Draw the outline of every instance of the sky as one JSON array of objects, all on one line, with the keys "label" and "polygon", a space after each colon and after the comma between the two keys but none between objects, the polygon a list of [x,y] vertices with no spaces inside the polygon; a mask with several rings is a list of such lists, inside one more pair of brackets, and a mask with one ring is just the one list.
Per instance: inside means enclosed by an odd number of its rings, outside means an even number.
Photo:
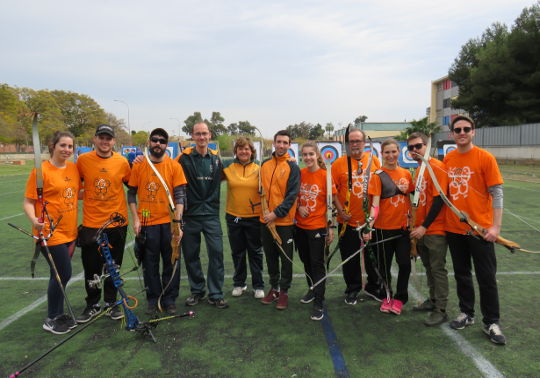
[{"label": "sky", "polygon": [[510,26],[524,8],[534,4],[534,0],[438,0],[274,1],[269,0],[177,1],[115,1],[1,0],[0,5],[0,83],[35,89],[59,89],[90,95],[107,111],[127,121],[128,115],[131,130],[150,130],[160,126],[176,136],[187,117],[197,110],[208,119],[213,111],[220,111],[226,124],[247,120],[261,129],[265,137],[270,137],[278,130],[303,121],[344,127],[360,115],[366,115],[369,122],[397,122],[423,118],[429,105],[431,81],[446,75],[463,44],[479,35],[494,22],[502,22]]}]

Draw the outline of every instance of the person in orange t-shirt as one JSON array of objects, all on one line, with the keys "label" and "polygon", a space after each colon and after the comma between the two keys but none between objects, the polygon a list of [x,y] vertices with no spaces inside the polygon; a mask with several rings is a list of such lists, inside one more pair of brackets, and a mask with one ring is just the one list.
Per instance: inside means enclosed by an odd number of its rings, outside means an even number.
[{"label": "person in orange t-shirt", "polygon": [[[357,228],[365,223],[365,214],[363,208],[364,197],[368,194],[364,193],[364,182],[367,176],[367,168],[371,152],[364,152],[366,137],[364,131],[352,128],[349,132],[349,146],[348,151],[349,155],[345,155],[335,160],[332,166],[332,177],[337,189],[335,203],[338,213],[338,232],[341,236],[338,241],[342,261],[346,260],[360,248],[362,241]],[[344,303],[351,305],[356,305],[358,296],[362,288],[361,255],[358,254],[343,265],[343,277],[346,285]],[[364,289],[365,295],[380,302],[384,296],[381,293],[379,279],[374,267],[375,263],[372,258],[365,258],[365,268],[367,275],[367,283]],[[380,160],[373,154],[371,168],[372,172],[380,168]],[[349,171],[348,159],[351,163]],[[370,174],[370,180],[374,175]],[[346,228],[343,234],[343,227]]]},{"label": "person in orange t-shirt", "polygon": [[[334,237],[332,228],[328,228],[327,209],[327,171],[319,149],[314,142],[308,141],[301,147],[301,154],[306,167],[301,170],[300,187],[297,204],[295,234],[295,240],[299,255],[303,263],[309,288],[315,282],[319,281],[325,275],[324,252],[326,244],[330,245]],[[301,300],[302,304],[314,301],[311,317],[312,320],[320,320],[325,316],[323,311],[325,288],[324,281],[313,290],[309,290]],[[338,193],[334,185],[332,185],[332,195]]]},{"label": "person in orange t-shirt", "polygon": [[446,210],[446,222],[447,238],[452,258],[461,314],[449,326],[455,329],[462,329],[474,323],[475,291],[471,271],[471,259],[474,266],[480,294],[480,306],[483,316],[483,331],[493,343],[501,345],[507,343],[499,325],[499,298],[496,277],[496,260],[494,242],[500,233],[503,207],[503,180],[494,156],[485,150],[473,145],[473,138],[475,134],[474,122],[466,116],[457,116],[449,126],[458,148],[445,155],[444,162],[447,168],[449,180],[448,192],[450,201],[473,220],[487,231],[484,235],[469,235],[470,228],[465,222],[461,222],[453,211]]},{"label": "person in orange t-shirt", "polygon": [[[400,148],[398,142],[393,139],[387,139],[382,143],[381,148],[383,159],[383,165],[381,170],[375,172],[369,187],[369,193],[372,197],[372,206],[370,215],[374,218],[375,238],[378,242],[397,235],[401,237],[376,244],[379,271],[381,271],[386,288],[386,298],[381,302],[380,312],[400,314],[403,306],[408,300],[408,283],[411,270],[410,251],[410,241],[408,229],[408,221],[411,209],[409,193],[415,190],[411,175],[409,171],[398,166],[398,158],[400,154]],[[391,267],[394,254],[399,268],[396,289],[396,293],[392,296],[391,283]],[[371,239],[371,232],[365,235],[366,239]]]},{"label": "person in orange t-shirt", "polygon": [[[426,274],[429,291],[429,297],[422,303],[412,308],[416,311],[429,311],[428,317],[424,321],[425,326],[435,326],[447,321],[448,317],[446,311],[449,287],[446,266],[447,243],[445,232],[445,212],[444,203],[426,167],[420,183],[418,183],[418,172],[423,163],[421,157],[426,153],[428,138],[424,133],[414,132],[407,139],[408,149],[413,159],[419,163],[415,180],[415,187],[419,188],[419,198],[416,212],[414,228],[411,232],[410,237],[417,239],[417,251],[426,270]],[[447,186],[446,166],[440,161],[431,157],[428,162],[434,173],[441,188],[445,191]]]},{"label": "person in orange t-shirt", "polygon": [[[161,128],[156,128],[150,134],[148,144],[149,158],[167,185],[169,192],[174,196],[175,212],[172,221],[169,212],[169,200],[161,182],[146,159],[141,163],[134,163],[128,185],[128,202],[132,216],[134,233],[137,237],[138,249],[144,252],[138,257],[142,260],[144,280],[148,304],[147,309],[147,314],[151,315],[156,312],[160,295],[163,291],[162,303],[165,310],[171,315],[176,313],[176,306],[175,301],[179,294],[180,278],[180,272],[178,268],[172,278],[174,267],[171,261],[172,250],[171,241],[172,237],[171,222],[179,231],[179,238],[173,241],[179,245],[182,235],[181,223],[185,199],[185,190],[187,182],[182,167],[166,155],[166,151],[169,137],[167,132]],[[160,256],[162,263],[162,273],[160,278]],[[169,283],[167,289],[164,293],[162,288]],[[140,203],[137,209],[137,197]]]},{"label": "person in orange t-shirt", "polygon": [[[74,249],[77,235],[78,195],[80,184],[79,174],[75,164],[66,160],[73,154],[74,138],[70,132],[55,132],[49,145],[50,160],[42,163],[43,186],[43,199],[47,204],[47,213],[57,223],[61,215],[62,218],[48,241],[48,247],[64,288],[70,279],[72,272],[71,259]],[[69,316],[64,314],[64,297],[58,282],[55,277],[55,272],[44,248],[40,249],[50,266],[50,276],[47,294],[48,304],[47,317],[43,325],[43,329],[55,334],[63,334],[69,332],[77,323]],[[32,224],[36,235],[41,231],[44,235],[48,235],[50,225],[46,220],[40,222],[42,208],[38,200],[36,185],[36,169],[33,169],[27,181],[23,207],[26,215]]]},{"label": "person in orange t-shirt", "polygon": [[[116,264],[122,265],[127,228],[127,206],[125,198],[124,185],[128,182],[130,174],[130,167],[127,159],[112,150],[115,143],[114,130],[111,126],[102,124],[97,127],[95,135],[93,139],[95,150],[83,154],[79,156],[76,163],[83,183],[84,192],[83,199],[83,219],[82,226],[78,233],[85,278],[86,300],[86,307],[77,319],[78,323],[85,323],[101,312],[100,300],[101,296],[101,289],[90,285],[89,281],[94,279],[94,275],[101,275],[103,271],[104,260],[99,251],[95,236],[99,228],[110,218],[113,213],[118,213],[126,219],[126,224],[119,226],[112,224],[106,231],[109,241],[111,254]],[[117,290],[109,276],[105,281],[103,287],[103,293],[106,309],[116,302]],[[118,306],[114,306],[107,314],[114,320],[123,318],[123,313]]]}]

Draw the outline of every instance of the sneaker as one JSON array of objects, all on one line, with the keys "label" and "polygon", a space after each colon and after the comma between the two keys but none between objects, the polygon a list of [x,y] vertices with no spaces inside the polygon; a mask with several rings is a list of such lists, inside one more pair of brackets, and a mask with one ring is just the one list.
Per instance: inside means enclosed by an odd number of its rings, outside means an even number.
[{"label": "sneaker", "polygon": [[264,290],[262,289],[256,289],[252,292],[254,292],[254,298],[256,299],[260,299],[264,298]]},{"label": "sneaker", "polygon": [[351,305],[356,305],[357,303],[357,301],[358,293],[354,292],[350,292],[346,294],[345,303]]},{"label": "sneaker", "polygon": [[427,299],[422,303],[418,304],[412,307],[413,311],[433,311],[435,310],[435,306],[433,302],[431,299]]},{"label": "sneaker", "polygon": [[70,330],[71,329],[75,328],[77,326],[77,322],[70,316],[66,314],[62,314],[55,318],[67,324]]},{"label": "sneaker", "polygon": [[280,310],[284,310],[288,308],[288,293],[286,292],[280,291],[278,301],[276,305],[276,309]]},{"label": "sneaker", "polygon": [[208,302],[210,305],[214,305],[216,308],[221,309],[225,309],[229,307],[229,304],[222,298],[215,298],[217,299],[208,298]]},{"label": "sneaker", "polygon": [[319,321],[323,319],[324,315],[324,311],[322,306],[315,304],[312,309],[310,319],[315,321]]},{"label": "sneaker", "polygon": [[391,302],[391,306],[390,310],[393,314],[398,315],[400,315],[402,311],[403,303],[401,300],[393,299]]},{"label": "sneaker", "polygon": [[383,299],[381,304],[380,307],[380,311],[385,313],[389,313],[391,312],[392,304],[392,299],[389,300],[385,298],[386,299]]},{"label": "sneaker", "polygon": [[490,341],[496,344],[501,345],[505,345],[506,343],[506,339],[504,335],[503,335],[499,325],[495,323],[494,323],[487,325],[485,324],[483,327],[483,332],[489,337]]},{"label": "sneaker", "polygon": [[156,304],[152,303],[148,303],[147,305],[147,309],[145,310],[145,314],[148,315],[152,316],[156,314],[158,309],[157,308]]},{"label": "sneaker", "polygon": [[474,317],[472,317],[464,313],[460,313],[456,319],[450,322],[450,327],[454,329],[459,330],[463,329],[467,326],[474,324]]},{"label": "sneaker", "polygon": [[58,316],[53,319],[48,318],[44,321],[43,326],[42,326],[44,330],[48,331],[54,334],[65,334],[69,332],[70,332],[70,328],[68,327],[67,323],[58,319],[63,315],[59,315],[61,316]]},{"label": "sneaker", "polygon": [[232,291],[232,296],[237,297],[241,296],[247,289],[247,286],[237,287],[235,286]]},{"label": "sneaker", "polygon": [[[113,320],[118,320],[123,318],[124,314],[122,310],[120,305],[111,304],[109,303],[105,303],[104,310],[109,310],[106,315],[110,317]],[[112,309],[108,309],[112,306]]]},{"label": "sneaker", "polygon": [[312,290],[308,290],[308,291],[300,300],[301,303],[306,304],[307,304],[313,301],[315,298],[314,292]]},{"label": "sneaker", "polygon": [[166,310],[167,314],[171,315],[175,315],[177,312],[176,305],[173,303],[166,306]]},{"label": "sneaker", "polygon": [[270,304],[277,300],[279,298],[279,294],[280,294],[277,290],[273,289],[271,289],[268,293],[261,301],[262,304]]},{"label": "sneaker", "polygon": [[430,313],[426,319],[423,323],[427,326],[436,326],[441,324],[447,321],[448,319],[448,315],[444,312],[440,310],[436,309]]},{"label": "sneaker", "polygon": [[367,289],[364,289],[365,295],[366,295],[372,299],[379,302],[382,302],[385,297],[386,296],[381,295],[379,290],[369,289],[365,288]]},{"label": "sneaker", "polygon": [[187,306],[194,306],[198,304],[200,300],[204,299],[204,294],[198,293],[194,293],[186,299],[185,304]]},{"label": "sneaker", "polygon": [[81,324],[85,323],[89,321],[101,312],[101,309],[99,305],[90,305],[85,308],[81,314],[76,319],[77,323]]}]

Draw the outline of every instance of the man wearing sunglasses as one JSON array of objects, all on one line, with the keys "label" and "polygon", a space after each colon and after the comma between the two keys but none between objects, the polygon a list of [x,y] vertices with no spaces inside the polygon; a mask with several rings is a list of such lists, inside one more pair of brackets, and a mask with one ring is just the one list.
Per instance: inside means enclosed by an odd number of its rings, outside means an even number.
[{"label": "man wearing sunglasses", "polygon": [[[424,302],[414,307],[414,311],[430,311],[429,315],[424,321],[425,326],[436,326],[448,320],[446,311],[449,287],[446,266],[447,243],[445,233],[445,211],[442,200],[435,186],[431,177],[426,169],[419,185],[415,181],[415,187],[420,189],[420,193],[413,231],[411,233],[411,238],[417,239],[417,250],[425,267],[429,292],[429,298]],[[428,137],[424,133],[416,132],[410,135],[406,141],[410,156],[421,166],[422,162],[421,157],[426,153]],[[446,169],[443,162],[431,157],[428,162],[434,172],[441,187],[446,195],[447,182]],[[418,180],[418,174],[415,179]]]},{"label": "man wearing sunglasses", "polygon": [[474,145],[475,125],[469,117],[459,115],[451,122],[450,129],[458,148],[447,154],[444,160],[448,172],[449,198],[455,206],[487,231],[482,235],[473,232],[465,222],[461,222],[454,212],[446,210],[446,224],[447,238],[452,258],[461,314],[449,324],[453,329],[462,329],[474,323],[475,293],[471,271],[471,259],[474,266],[480,294],[480,306],[483,316],[483,331],[493,343],[502,345],[507,342],[499,326],[499,299],[496,278],[496,260],[494,242],[500,233],[503,207],[503,179],[494,156],[489,152]]},{"label": "man wearing sunglasses", "polygon": [[[128,202],[132,216],[132,226],[136,236],[137,249],[142,252],[138,257],[142,262],[145,287],[148,304],[147,314],[151,315],[156,312],[159,297],[162,292],[162,286],[170,282],[162,298],[161,302],[165,310],[170,314],[176,314],[175,302],[179,292],[180,269],[176,270],[175,277],[171,277],[174,269],[171,260],[172,249],[171,242],[172,237],[171,222],[169,211],[169,200],[161,182],[148,162],[145,158],[142,162],[134,164],[129,182]],[[166,153],[168,142],[168,134],[163,128],[158,128],[151,131],[148,143],[149,158],[165,182],[169,191],[174,197],[175,210],[173,221],[173,227],[178,227],[178,237],[173,241],[178,245],[182,236],[181,220],[185,201],[185,189],[187,182],[181,166],[169,157]],[[160,278],[160,255],[163,263],[162,273]]]}]

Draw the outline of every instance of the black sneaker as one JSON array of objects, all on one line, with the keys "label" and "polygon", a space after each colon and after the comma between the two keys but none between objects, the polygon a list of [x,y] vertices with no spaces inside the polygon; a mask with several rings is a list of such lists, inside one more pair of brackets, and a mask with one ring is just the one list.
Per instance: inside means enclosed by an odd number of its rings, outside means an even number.
[{"label": "black sneaker", "polygon": [[300,300],[301,303],[306,304],[307,304],[313,301],[315,298],[314,292],[312,290],[308,290],[308,291]]},{"label": "black sneaker", "polygon": [[185,304],[187,306],[194,306],[198,304],[200,300],[204,299],[204,294],[196,293],[194,294],[193,294],[186,299]]},{"label": "black sneaker", "polygon": [[345,299],[345,303],[351,305],[356,305],[357,303],[358,293],[356,292],[348,292]]},{"label": "black sneaker", "polygon": [[460,313],[455,320],[451,321],[449,325],[450,325],[451,328],[458,330],[464,329],[467,326],[474,324],[474,317],[468,315],[464,313]]},{"label": "black sneaker", "polygon": [[315,304],[311,312],[311,317],[310,315],[311,320],[318,321],[322,320],[324,316],[324,311],[322,306]]},{"label": "black sneaker", "polygon": [[501,330],[498,324],[494,323],[490,324],[484,324],[483,329],[484,333],[489,337],[490,341],[496,344],[501,345],[505,345],[506,343],[506,339]]},{"label": "black sneaker", "polygon": [[225,309],[229,307],[228,303],[222,298],[212,299],[213,298],[208,298],[208,303],[215,306],[217,308],[221,309]]},{"label": "black sneaker", "polygon": [[99,305],[90,305],[92,306],[87,306],[80,315],[76,318],[77,323],[82,324],[87,322],[97,315],[101,312],[101,309]]},{"label": "black sneaker", "polygon": [[364,291],[367,296],[376,301],[381,302],[386,298],[386,295],[381,294],[381,292],[380,290],[372,289],[365,288]]},{"label": "black sneaker", "polygon": [[412,307],[413,311],[425,311],[427,312],[436,310],[435,309],[435,305],[431,299],[426,299],[425,301],[421,303],[414,306]]},{"label": "black sneaker", "polygon": [[120,306],[120,305],[111,304],[109,303],[105,303],[104,309],[107,310],[112,306],[112,310],[111,308],[106,315],[110,317],[113,320],[118,320],[123,318],[124,314]]},{"label": "black sneaker", "polygon": [[62,314],[57,317],[58,320],[63,322],[66,323],[70,330],[76,327],[77,326],[77,322],[70,316],[66,314]]},{"label": "black sneaker", "polygon": [[47,318],[43,324],[43,329],[50,332],[54,334],[65,334],[71,331],[70,330],[70,329],[66,323],[60,319],[58,318],[63,315],[61,315],[59,316],[58,316],[53,319]]}]

